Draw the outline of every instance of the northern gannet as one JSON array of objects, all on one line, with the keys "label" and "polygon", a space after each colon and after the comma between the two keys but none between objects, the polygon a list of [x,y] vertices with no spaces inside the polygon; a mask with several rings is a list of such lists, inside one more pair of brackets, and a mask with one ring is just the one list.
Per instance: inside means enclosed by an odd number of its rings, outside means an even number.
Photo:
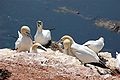
[{"label": "northern gannet", "polygon": [[[18,35],[20,36],[18,37],[17,41],[15,42],[15,48],[18,52],[21,52],[21,51],[30,51],[30,48],[32,46],[32,38],[30,33],[30,28],[28,26],[22,26],[20,32],[18,31]],[[21,32],[21,33],[20,32]]]},{"label": "northern gannet", "polygon": [[92,50],[90,49],[86,46],[77,44],[72,38],[73,37],[71,37],[67,35],[64,36],[60,39],[61,40],[57,42],[62,42],[65,50],[65,53],[69,55],[74,56],[80,60],[81,62],[86,63],[90,63],[94,62],[97,63],[95,62],[99,63],[100,60],[96,53]]},{"label": "northern gannet", "polygon": [[50,30],[44,30],[43,27],[43,22],[42,21],[38,21],[37,24],[37,29],[36,33],[34,37],[35,43],[39,43],[45,47],[48,48],[51,44],[51,34]]},{"label": "northern gannet", "polygon": [[[47,51],[48,50],[39,43],[34,43],[36,44],[32,44],[34,45],[30,48],[30,52],[34,53],[38,53]],[[39,48],[41,49],[38,49]]]},{"label": "northern gannet", "polygon": [[90,40],[84,43],[83,45],[86,46],[92,50],[97,53],[104,47],[104,39],[105,38],[101,37],[97,40]]}]

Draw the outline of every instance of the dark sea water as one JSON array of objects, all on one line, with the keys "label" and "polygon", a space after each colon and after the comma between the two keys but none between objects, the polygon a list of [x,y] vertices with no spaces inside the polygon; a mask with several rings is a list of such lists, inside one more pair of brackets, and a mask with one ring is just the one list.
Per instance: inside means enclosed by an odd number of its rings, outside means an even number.
[{"label": "dark sea water", "polygon": [[113,53],[113,55],[116,51],[120,51],[120,34],[115,33],[103,28],[99,28],[96,26],[95,26],[93,21],[87,20],[81,17],[71,13],[63,13],[55,12],[54,10],[59,8],[60,7],[66,7],[74,10],[74,9],[79,11],[80,14],[86,17],[93,17],[104,18],[112,20],[120,20],[120,0],[1,0],[0,3],[0,48],[14,48],[14,41],[15,43],[16,39],[8,36],[11,35],[17,36],[17,32],[23,24],[24,25],[28,25],[31,29],[31,30],[33,37],[36,31],[36,21],[38,20],[42,20],[44,23],[44,27],[47,28],[51,28],[55,27],[56,28],[53,32],[52,30],[52,36],[53,40],[59,40],[63,35],[68,34],[72,36],[77,43],[82,44],[88,40],[93,39],[97,39],[102,36],[104,37],[105,41],[105,45],[103,49],[103,51],[108,51]]}]

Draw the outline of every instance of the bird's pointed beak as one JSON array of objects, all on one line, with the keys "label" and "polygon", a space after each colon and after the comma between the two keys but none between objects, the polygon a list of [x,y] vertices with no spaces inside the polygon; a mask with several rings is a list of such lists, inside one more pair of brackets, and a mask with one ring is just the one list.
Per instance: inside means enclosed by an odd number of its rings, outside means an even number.
[{"label": "bird's pointed beak", "polygon": [[47,52],[47,49],[41,45],[42,46],[38,46],[38,48],[43,50]]},{"label": "bird's pointed beak", "polygon": [[31,38],[32,41],[33,39],[31,34],[27,32],[27,36]]},{"label": "bird's pointed beak", "polygon": [[61,38],[58,42],[57,40],[57,44],[62,43]]},{"label": "bird's pointed beak", "polygon": [[56,43],[59,44],[63,45],[63,41],[61,40],[60,40]]},{"label": "bird's pointed beak", "polygon": [[63,48],[64,47],[63,42],[61,39],[56,43],[62,46],[60,47]]}]

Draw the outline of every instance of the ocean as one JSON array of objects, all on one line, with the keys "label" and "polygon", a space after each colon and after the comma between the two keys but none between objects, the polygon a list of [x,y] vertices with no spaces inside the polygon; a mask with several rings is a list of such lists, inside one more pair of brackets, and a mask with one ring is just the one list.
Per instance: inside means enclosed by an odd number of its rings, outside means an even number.
[{"label": "ocean", "polygon": [[114,55],[116,51],[120,52],[120,34],[118,33],[113,32],[107,29],[102,28],[98,27],[94,24],[94,21],[88,19],[95,18],[104,18],[110,20],[120,20],[120,9],[119,11],[120,5],[119,6],[120,0],[1,0],[0,5],[0,48],[14,48],[14,44],[16,40],[17,39],[10,36],[18,36],[17,31],[24,25],[26,25],[30,27],[32,36],[34,37],[36,30],[36,23],[38,20],[42,20],[44,23],[44,28],[47,29],[54,28],[56,29],[52,31],[52,40],[58,41],[63,35],[67,34],[72,36],[77,43],[82,44],[87,41],[90,40],[95,40],[102,36],[105,40],[105,45],[102,51],[106,51],[110,52]]}]

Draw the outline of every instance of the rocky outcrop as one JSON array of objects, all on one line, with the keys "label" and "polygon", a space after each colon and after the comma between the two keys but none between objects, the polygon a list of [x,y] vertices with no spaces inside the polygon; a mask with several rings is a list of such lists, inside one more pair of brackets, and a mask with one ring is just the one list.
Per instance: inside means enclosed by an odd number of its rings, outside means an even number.
[{"label": "rocky outcrop", "polygon": [[119,76],[112,76],[111,71],[110,69],[103,68],[89,64],[85,64],[87,65],[85,67],[79,60],[74,57],[64,54],[58,51],[56,51],[48,50],[48,52],[40,53],[29,53],[25,52],[17,53],[16,51],[8,49],[0,49],[0,79],[17,80],[119,80]]},{"label": "rocky outcrop", "polygon": [[120,21],[114,20],[100,19],[96,20],[95,21],[95,25],[101,27],[103,27],[115,32],[120,33]]}]

